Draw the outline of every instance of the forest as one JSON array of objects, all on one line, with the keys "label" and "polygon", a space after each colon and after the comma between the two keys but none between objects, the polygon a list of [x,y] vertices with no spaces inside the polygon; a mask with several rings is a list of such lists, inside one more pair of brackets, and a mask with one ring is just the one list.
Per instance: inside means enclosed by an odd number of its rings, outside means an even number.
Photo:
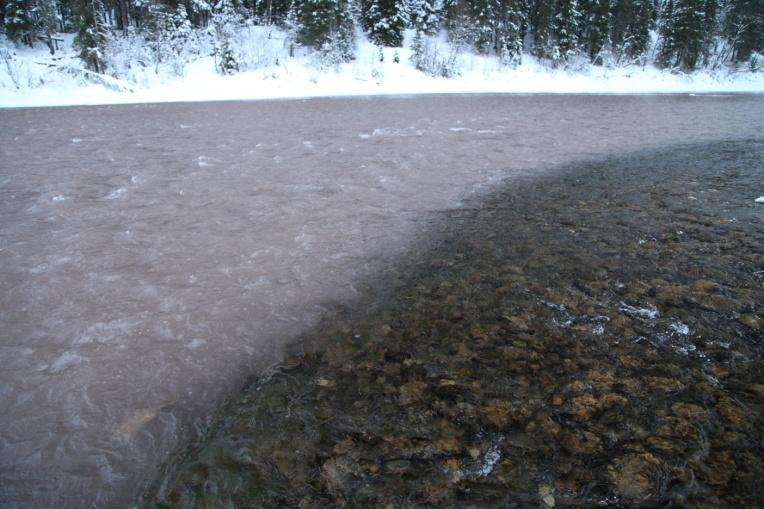
[{"label": "forest", "polygon": [[116,53],[143,51],[145,66],[176,61],[180,74],[183,63],[205,52],[215,54],[218,72],[229,75],[242,69],[245,49],[236,34],[245,27],[271,27],[283,36],[291,54],[294,48],[310,48],[327,64],[352,61],[359,36],[381,47],[402,47],[406,33],[414,67],[431,75],[450,77],[453,72],[448,57],[436,59],[431,49],[432,40],[445,40],[453,52],[466,51],[495,56],[503,66],[518,66],[524,58],[533,57],[553,68],[574,66],[581,63],[610,66],[651,65],[678,72],[691,72],[698,69],[759,69],[764,61],[764,0],[219,0],[210,4],[207,0],[0,0],[0,20],[8,38],[20,47],[47,44],[52,54],[56,51],[57,33],[75,33],[74,45],[86,68],[97,73],[107,73]]}]

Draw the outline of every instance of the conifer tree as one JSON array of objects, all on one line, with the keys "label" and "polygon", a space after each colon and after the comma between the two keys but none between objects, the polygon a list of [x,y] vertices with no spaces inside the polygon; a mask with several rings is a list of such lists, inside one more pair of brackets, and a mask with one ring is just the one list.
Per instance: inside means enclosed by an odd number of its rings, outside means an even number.
[{"label": "conifer tree", "polygon": [[654,8],[651,0],[615,0],[611,8],[610,39],[616,59],[644,62],[650,41],[649,32],[653,25]]},{"label": "conifer tree", "polygon": [[406,5],[409,22],[416,32],[425,35],[433,35],[437,34],[440,28],[440,19],[442,8],[442,4],[437,0],[413,0]]},{"label": "conifer tree", "polygon": [[665,67],[677,67],[683,70],[694,70],[701,59],[703,53],[704,31],[704,11],[703,0],[679,0],[675,2],[669,0],[664,16],[661,48],[658,63]]},{"label": "conifer tree", "polygon": [[52,34],[57,30],[57,20],[55,0],[7,0],[4,14],[6,34],[9,39],[17,43],[21,43],[32,47],[38,38],[44,39],[53,54]]},{"label": "conifer tree", "polygon": [[532,10],[531,26],[533,37],[532,39],[533,45],[530,52],[535,56],[543,59],[555,59],[559,57],[559,50],[554,39],[553,33],[555,12],[554,12],[554,0],[536,0]]},{"label": "conifer tree", "polygon": [[33,13],[33,9],[31,0],[7,0],[5,12],[5,28],[8,38],[15,42],[19,42],[29,46],[33,46],[35,35]]},{"label": "conifer tree", "polygon": [[559,50],[560,58],[567,59],[577,52],[579,48],[579,33],[581,21],[581,13],[579,10],[577,0],[558,0],[553,25],[553,32],[556,43]]},{"label": "conifer tree", "polygon": [[723,27],[724,33],[730,41],[733,47],[732,62],[746,62],[753,53],[764,53],[764,0],[730,0],[729,8]]},{"label": "conifer tree", "polygon": [[317,49],[322,49],[325,45],[329,45],[332,39],[333,33],[338,29],[339,23],[338,23],[341,12],[337,0],[305,0],[301,4],[298,13],[299,24],[298,35],[299,42]]},{"label": "conifer tree", "polygon": [[364,0],[361,5],[362,9],[361,15],[362,19],[362,26],[372,42],[380,46],[395,47],[401,47],[403,40],[403,31],[406,25],[405,12],[402,4],[397,0]]},{"label": "conifer tree", "polygon": [[73,16],[73,21],[76,31],[74,44],[87,68],[102,74],[105,70],[105,64],[103,54],[103,49],[107,40],[107,28],[104,19],[104,8],[100,0],[73,0],[72,4]]},{"label": "conifer tree", "polygon": [[239,66],[238,57],[234,42],[234,38],[237,30],[241,25],[241,20],[231,0],[219,0],[214,9],[213,14],[213,25],[215,37],[215,46],[216,62],[218,70],[221,74],[232,74],[239,70]]},{"label": "conifer tree", "polygon": [[596,64],[602,64],[600,53],[609,41],[610,17],[610,0],[590,0],[586,2],[583,14],[584,18],[584,33],[583,37],[584,48],[591,61]]},{"label": "conifer tree", "polygon": [[58,18],[56,0],[35,0],[36,18],[36,32],[37,36],[43,39],[48,47],[51,54],[55,54],[55,47],[53,41],[53,34],[57,31],[58,25]]},{"label": "conifer tree", "polygon": [[495,0],[470,0],[470,15],[472,32],[471,37],[474,48],[480,53],[487,54],[492,50],[496,50],[498,16],[497,15],[498,6]]},{"label": "conifer tree", "polygon": [[518,66],[521,62],[523,47],[523,40],[525,33],[525,26],[527,22],[526,13],[527,6],[523,0],[500,0],[498,11],[497,42],[497,52],[503,65]]}]

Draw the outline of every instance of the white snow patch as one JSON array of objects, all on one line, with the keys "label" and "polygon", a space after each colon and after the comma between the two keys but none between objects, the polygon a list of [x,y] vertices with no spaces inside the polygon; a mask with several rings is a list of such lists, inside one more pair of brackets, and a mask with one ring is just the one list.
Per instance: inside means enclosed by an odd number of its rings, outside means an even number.
[{"label": "white snow patch", "polygon": [[478,476],[483,477],[488,475],[492,472],[494,467],[500,458],[501,456],[500,448],[496,445],[492,445],[486,453],[482,463],[477,473]]},{"label": "white snow patch", "polygon": [[672,333],[685,336],[690,334],[689,326],[680,321],[676,321],[669,324],[669,328],[672,332]]},{"label": "white snow patch", "polygon": [[695,345],[691,344],[687,344],[685,345],[681,345],[676,347],[675,349],[676,351],[685,355],[689,355],[689,354],[694,352],[697,351],[697,347]]},{"label": "white snow patch", "polygon": [[636,317],[651,319],[656,319],[659,315],[657,308],[653,307],[640,308],[621,302],[621,311],[628,315]]}]

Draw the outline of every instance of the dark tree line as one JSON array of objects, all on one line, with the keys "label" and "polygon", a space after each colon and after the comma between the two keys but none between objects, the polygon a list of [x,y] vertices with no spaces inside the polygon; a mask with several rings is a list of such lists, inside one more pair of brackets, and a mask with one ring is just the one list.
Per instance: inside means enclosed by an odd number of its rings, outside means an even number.
[{"label": "dark tree line", "polygon": [[[402,46],[404,29],[415,29],[414,49],[421,47],[423,38],[446,30],[452,44],[484,54],[493,54],[509,65],[518,63],[526,53],[558,65],[582,58],[595,64],[651,61],[662,67],[690,71],[701,67],[748,62],[754,54],[764,53],[764,0],[0,0],[0,13],[8,38],[19,44],[47,43],[53,52],[52,36],[55,32],[67,31],[76,32],[75,43],[84,62],[94,71],[103,72],[102,50],[107,40],[132,30],[159,39],[176,30],[214,26],[221,30],[249,21],[255,24],[279,26],[288,31],[297,43],[313,47],[341,61],[352,59],[356,30],[361,29],[374,44],[389,47]],[[657,44],[651,44],[651,33],[658,36]]]}]

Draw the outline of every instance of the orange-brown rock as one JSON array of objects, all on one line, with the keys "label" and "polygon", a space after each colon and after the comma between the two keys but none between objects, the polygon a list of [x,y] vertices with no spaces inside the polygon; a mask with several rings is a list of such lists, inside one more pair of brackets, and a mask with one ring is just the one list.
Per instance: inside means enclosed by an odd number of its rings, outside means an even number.
[{"label": "orange-brown rock", "polygon": [[624,498],[634,502],[646,500],[655,494],[661,462],[650,453],[646,452],[625,455],[615,460],[608,468],[608,475],[616,493]]},{"label": "orange-brown rock", "polygon": [[489,401],[486,405],[482,406],[479,411],[481,419],[484,424],[489,424],[499,428],[503,428],[509,425],[513,422],[513,406],[509,401],[498,399],[494,399]]},{"label": "orange-brown rock", "polygon": [[609,393],[600,397],[596,397],[590,394],[586,394],[573,398],[570,403],[570,412],[576,420],[586,420],[599,413],[615,406],[624,406],[628,401],[623,397],[613,393]]}]

